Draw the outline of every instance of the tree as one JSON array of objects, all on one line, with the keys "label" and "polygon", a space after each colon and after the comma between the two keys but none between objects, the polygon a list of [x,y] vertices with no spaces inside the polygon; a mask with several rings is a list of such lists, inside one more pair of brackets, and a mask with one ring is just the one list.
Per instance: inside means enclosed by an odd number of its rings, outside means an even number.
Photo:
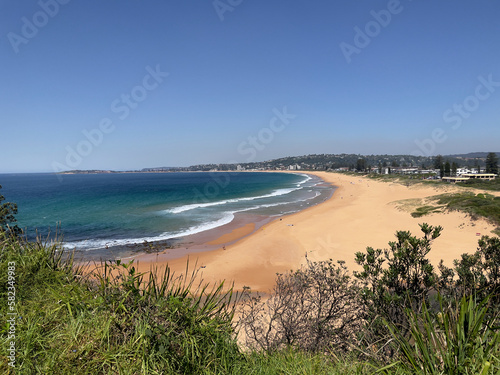
[{"label": "tree", "polygon": [[433,167],[434,165],[434,169],[440,169],[444,163],[442,155],[438,155],[434,158]]},{"label": "tree", "polygon": [[[3,195],[0,194],[0,233],[5,233],[20,234],[21,232],[20,228],[16,225],[11,226],[10,224],[14,223],[17,221],[14,215],[17,214],[18,209],[16,204],[8,202],[2,203],[5,199]],[[0,184],[0,190],[2,187]]]},{"label": "tree", "polygon": [[366,169],[366,160],[363,158],[359,158],[357,161],[356,166],[356,170],[359,171],[365,171]]},{"label": "tree", "polygon": [[498,174],[498,157],[495,153],[491,152],[487,155],[486,160],[486,173],[491,173]]},{"label": "tree", "polygon": [[451,173],[451,166],[449,162],[450,161],[446,161],[444,168],[444,174],[446,177],[450,177]]},{"label": "tree", "polygon": [[458,166],[456,162],[453,162],[451,167],[452,175],[455,176],[457,175]]}]

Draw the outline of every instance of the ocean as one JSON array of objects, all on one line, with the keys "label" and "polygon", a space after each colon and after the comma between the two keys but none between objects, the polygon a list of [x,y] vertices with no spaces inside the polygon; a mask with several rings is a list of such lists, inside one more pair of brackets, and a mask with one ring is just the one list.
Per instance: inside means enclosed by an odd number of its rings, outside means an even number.
[{"label": "ocean", "polygon": [[292,213],[326,200],[333,193],[333,188],[316,177],[303,174],[256,172],[193,172],[189,173],[127,173],[54,175],[50,174],[0,174],[1,193],[7,202],[12,202],[18,205],[17,223],[25,232],[29,239],[34,239],[37,234],[43,238],[58,231],[62,234],[64,248],[75,250],[84,258],[101,257],[112,251],[129,251],[136,245],[161,241],[180,241],[187,236],[217,228],[232,222],[237,214],[241,217],[276,217]]}]

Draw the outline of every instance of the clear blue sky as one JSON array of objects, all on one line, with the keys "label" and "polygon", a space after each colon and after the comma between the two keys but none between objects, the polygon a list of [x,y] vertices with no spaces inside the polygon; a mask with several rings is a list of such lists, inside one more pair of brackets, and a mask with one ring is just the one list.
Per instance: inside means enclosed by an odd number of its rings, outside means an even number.
[{"label": "clear blue sky", "polygon": [[0,172],[36,172],[63,169],[134,169],[159,166],[184,166],[201,163],[243,162],[314,153],[420,153],[428,155],[500,150],[500,2],[488,0],[427,0],[381,1],[283,0],[153,1],[51,0],[31,1],[1,0],[0,5]]}]

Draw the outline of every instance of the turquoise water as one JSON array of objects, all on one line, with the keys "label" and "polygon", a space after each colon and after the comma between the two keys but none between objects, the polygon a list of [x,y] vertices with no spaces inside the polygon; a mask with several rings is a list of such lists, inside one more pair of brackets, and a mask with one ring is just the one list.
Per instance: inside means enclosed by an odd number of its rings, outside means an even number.
[{"label": "turquoise water", "polygon": [[278,216],[294,212],[324,200],[331,192],[331,188],[322,183],[320,179],[299,174],[273,173],[210,173],[198,172],[194,173],[142,173],[57,175],[49,174],[0,174],[1,192],[7,200],[18,204],[18,225],[24,229],[29,237],[33,238],[36,231],[45,235],[59,226],[64,236],[65,247],[85,251],[101,250],[112,247],[180,238],[230,223],[236,215],[253,215]]}]

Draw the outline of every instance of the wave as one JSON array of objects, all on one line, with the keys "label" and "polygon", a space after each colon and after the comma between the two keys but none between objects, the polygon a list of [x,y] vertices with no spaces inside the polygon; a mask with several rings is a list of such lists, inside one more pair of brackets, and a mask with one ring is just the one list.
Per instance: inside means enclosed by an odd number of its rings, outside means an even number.
[{"label": "wave", "polygon": [[176,214],[195,209],[208,207],[222,205],[229,203],[236,203],[244,201],[250,201],[260,199],[275,197],[288,194],[292,192],[301,189],[299,188],[289,188],[287,189],[279,189],[272,192],[272,193],[260,196],[231,199],[221,201],[205,203],[200,203],[180,206],[171,209],[165,210],[163,212]]},{"label": "wave", "polygon": [[[295,202],[281,202],[270,204],[265,204],[249,207],[235,212],[243,212],[257,209],[274,207],[282,205],[288,205],[297,203],[297,201]],[[320,193],[316,191],[315,196],[303,199],[302,202],[313,200],[318,197],[321,193]],[[280,216],[286,213],[281,213],[277,215]],[[289,211],[292,212],[297,212],[295,211]]]},{"label": "wave", "polygon": [[300,186],[312,179],[312,177],[306,174],[300,174],[300,175],[305,177],[305,179],[296,184],[296,186]]},{"label": "wave", "polygon": [[174,232],[166,232],[156,236],[152,236],[136,238],[112,239],[84,240],[79,241],[65,242],[63,245],[64,248],[69,249],[85,250],[85,251],[101,249],[108,247],[122,246],[138,244],[148,242],[162,241],[195,234],[222,226],[233,221],[235,212],[225,212],[223,217],[214,221],[193,226],[182,231]]}]

